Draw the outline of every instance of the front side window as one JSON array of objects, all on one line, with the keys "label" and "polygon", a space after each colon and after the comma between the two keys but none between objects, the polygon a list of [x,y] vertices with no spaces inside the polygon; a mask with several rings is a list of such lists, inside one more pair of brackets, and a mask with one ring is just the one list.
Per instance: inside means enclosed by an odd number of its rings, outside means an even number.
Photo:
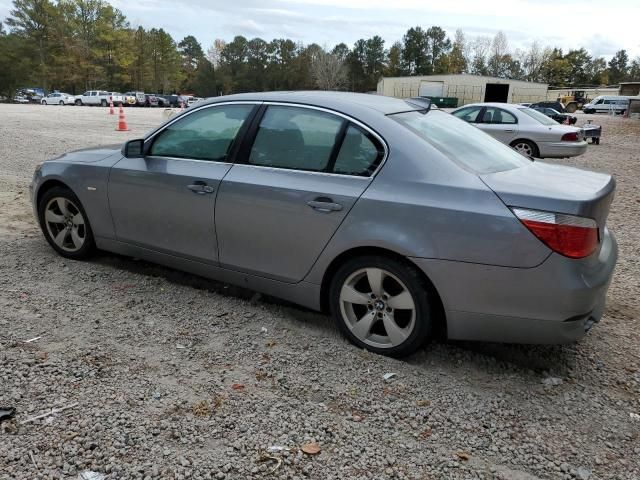
[{"label": "front side window", "polygon": [[360,176],[370,176],[375,170],[379,164],[384,154],[384,150],[379,146],[377,141],[372,138],[370,134],[351,124],[347,129],[333,169],[333,173]]},{"label": "front side window", "polygon": [[517,122],[516,117],[504,110],[499,108],[493,107],[487,107],[483,115],[482,123],[489,124],[516,124]]},{"label": "front side window", "polygon": [[473,123],[477,121],[478,114],[483,107],[468,107],[459,110],[453,113],[453,115],[467,122]]},{"label": "front side window", "polygon": [[343,119],[329,113],[306,108],[282,106],[269,106],[266,111],[261,121],[247,163],[254,165],[310,171],[327,171],[336,140],[344,121]]},{"label": "front side window", "polygon": [[[491,137],[474,126],[466,123],[445,112],[431,111],[426,114],[415,111],[390,115],[391,119],[395,120],[410,130],[453,161],[479,174],[491,173],[513,169],[529,164],[530,160],[514,150]],[[531,109],[523,108],[524,112],[528,110],[539,115],[543,115]]]},{"label": "front side window", "polygon": [[159,133],[151,146],[150,155],[215,161],[226,161],[238,132],[252,111],[254,105],[225,105],[211,107],[196,111],[178,120]]}]

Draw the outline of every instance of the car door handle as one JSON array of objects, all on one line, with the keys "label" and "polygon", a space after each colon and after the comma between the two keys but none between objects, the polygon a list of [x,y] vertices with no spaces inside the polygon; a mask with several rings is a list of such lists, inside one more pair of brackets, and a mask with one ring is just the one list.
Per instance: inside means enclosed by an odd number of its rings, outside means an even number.
[{"label": "car door handle", "polygon": [[195,193],[202,195],[206,194],[210,194],[214,192],[214,188],[201,181],[195,181],[194,183],[187,186],[187,188]]},{"label": "car door handle", "polygon": [[504,131],[508,133],[512,133],[516,130],[510,129],[505,129]]},{"label": "car door handle", "polygon": [[329,198],[324,197],[320,197],[313,200],[307,202],[307,205],[317,211],[321,212],[326,213],[334,211],[341,211],[343,207],[341,204],[335,203]]}]

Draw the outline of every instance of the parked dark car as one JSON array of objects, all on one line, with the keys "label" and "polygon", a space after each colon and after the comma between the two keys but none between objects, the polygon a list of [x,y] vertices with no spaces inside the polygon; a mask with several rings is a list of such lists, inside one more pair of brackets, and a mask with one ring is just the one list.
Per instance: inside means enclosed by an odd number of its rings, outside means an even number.
[{"label": "parked dark car", "polygon": [[538,111],[562,124],[566,124],[573,125],[577,122],[577,117],[557,111],[556,109],[545,107],[530,107],[537,111]]},{"label": "parked dark car", "polygon": [[532,108],[551,108],[556,110],[561,113],[565,113],[565,109],[562,103],[558,101],[543,101],[545,102],[540,102],[534,103],[529,106]]},{"label": "parked dark car", "polygon": [[157,106],[160,107],[168,107],[170,106],[170,102],[163,97],[162,95],[158,94],[150,94],[155,96],[157,100]]},{"label": "parked dark car", "polygon": [[157,97],[153,94],[145,94],[145,101],[144,106],[147,107],[157,107],[159,103]]},{"label": "parked dark car", "polygon": [[182,104],[186,109],[188,100],[185,96],[174,94],[170,94],[172,95],[161,95],[162,98],[166,100],[169,104],[170,107],[180,107],[182,102]]}]

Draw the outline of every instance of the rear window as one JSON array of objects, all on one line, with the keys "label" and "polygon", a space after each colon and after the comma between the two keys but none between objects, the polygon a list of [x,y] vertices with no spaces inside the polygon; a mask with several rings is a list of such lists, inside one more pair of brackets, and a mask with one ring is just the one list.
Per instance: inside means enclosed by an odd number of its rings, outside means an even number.
[{"label": "rear window", "polygon": [[558,124],[558,122],[538,111],[530,108],[523,108],[519,111],[526,114],[543,125],[549,126]]},{"label": "rear window", "polygon": [[415,111],[390,115],[389,117],[406,127],[449,158],[467,168],[479,174],[484,174],[508,170],[529,164],[530,160],[509,147],[496,140],[476,127],[445,112],[431,111],[426,114]]}]

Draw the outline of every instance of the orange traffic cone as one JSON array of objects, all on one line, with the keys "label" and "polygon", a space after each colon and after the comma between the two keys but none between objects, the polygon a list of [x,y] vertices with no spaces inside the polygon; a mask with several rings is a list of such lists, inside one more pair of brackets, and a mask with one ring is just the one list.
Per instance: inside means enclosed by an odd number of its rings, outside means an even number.
[{"label": "orange traffic cone", "polygon": [[114,115],[114,106],[112,97],[110,97],[109,111],[109,115]]},{"label": "orange traffic cone", "polygon": [[122,105],[121,104],[119,111],[119,118],[118,125],[116,129],[116,131],[128,131],[130,130],[128,126],[127,125],[124,112]]}]

